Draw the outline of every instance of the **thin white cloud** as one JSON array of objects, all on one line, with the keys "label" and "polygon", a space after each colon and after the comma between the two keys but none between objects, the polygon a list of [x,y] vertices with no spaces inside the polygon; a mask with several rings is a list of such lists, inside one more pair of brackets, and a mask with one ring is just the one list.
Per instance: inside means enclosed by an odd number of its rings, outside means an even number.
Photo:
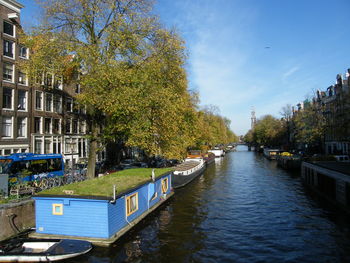
[{"label": "thin white cloud", "polygon": [[283,72],[282,79],[284,80],[296,72],[300,69],[299,66],[295,66],[289,69],[289,70],[284,73]]}]

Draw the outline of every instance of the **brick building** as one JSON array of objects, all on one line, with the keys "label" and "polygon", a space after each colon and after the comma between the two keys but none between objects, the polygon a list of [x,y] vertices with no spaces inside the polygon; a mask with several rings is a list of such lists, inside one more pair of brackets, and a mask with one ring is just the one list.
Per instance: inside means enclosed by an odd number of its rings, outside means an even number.
[{"label": "brick building", "polygon": [[48,73],[44,75],[34,83],[30,83],[25,73],[20,71],[15,64],[22,59],[30,59],[30,50],[18,44],[18,30],[20,26],[20,13],[23,5],[14,0],[0,0],[0,8],[1,38],[2,44],[0,66],[1,70],[0,107],[1,112],[0,121],[0,155],[7,155],[20,152],[49,153],[63,153],[66,163],[75,163],[87,157],[88,151],[88,142],[85,136],[88,131],[87,116],[84,108],[78,106],[74,98],[76,94],[80,93],[80,85],[75,83],[67,84],[62,82],[62,78]]}]

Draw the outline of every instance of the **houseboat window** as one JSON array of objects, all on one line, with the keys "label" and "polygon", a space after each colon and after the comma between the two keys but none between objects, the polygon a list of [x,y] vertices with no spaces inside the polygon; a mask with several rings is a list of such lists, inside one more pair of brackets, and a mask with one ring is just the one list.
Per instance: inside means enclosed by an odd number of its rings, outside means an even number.
[{"label": "houseboat window", "polygon": [[63,204],[54,204],[52,205],[53,209],[53,215],[63,215]]},{"label": "houseboat window", "polygon": [[162,181],[162,192],[165,193],[168,191],[168,178],[164,178]]},{"label": "houseboat window", "polygon": [[131,195],[127,197],[126,198],[126,210],[127,216],[129,216],[138,210],[138,193],[136,193]]}]

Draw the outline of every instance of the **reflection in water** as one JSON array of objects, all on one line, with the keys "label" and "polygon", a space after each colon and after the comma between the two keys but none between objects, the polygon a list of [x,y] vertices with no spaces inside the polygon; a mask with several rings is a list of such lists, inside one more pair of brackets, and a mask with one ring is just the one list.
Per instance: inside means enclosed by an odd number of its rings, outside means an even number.
[{"label": "reflection in water", "polygon": [[236,152],[229,153],[223,158],[217,158],[214,164],[210,165],[204,174],[186,187],[177,191],[173,199],[144,221],[110,248],[95,248],[90,254],[67,262],[260,262],[350,262],[350,240],[349,217],[329,207],[303,187],[298,173],[292,174],[278,168],[275,162],[267,160],[260,155],[247,151],[246,147],[240,146]]}]

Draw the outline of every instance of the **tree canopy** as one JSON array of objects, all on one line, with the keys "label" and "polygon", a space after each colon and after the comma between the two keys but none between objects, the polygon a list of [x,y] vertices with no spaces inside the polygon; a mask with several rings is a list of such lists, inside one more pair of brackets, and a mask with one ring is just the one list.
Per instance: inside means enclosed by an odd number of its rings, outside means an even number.
[{"label": "tree canopy", "polygon": [[[196,94],[189,92],[185,65],[187,57],[184,42],[175,30],[169,30],[163,27],[151,12],[152,2],[147,0],[38,0],[44,10],[44,18],[42,24],[32,32],[22,37],[22,42],[32,50],[31,59],[22,65],[32,80],[44,72],[62,76],[65,81],[75,81],[80,85],[82,93],[77,96],[79,103],[86,106],[91,120],[90,148],[89,155],[89,176],[93,177],[98,142],[105,141],[122,140],[126,145],[140,147],[149,155],[161,155],[171,158],[178,158],[184,155],[188,147],[200,145],[211,145],[228,142],[236,139],[229,126],[231,121],[218,115],[198,110]],[[72,80],[73,72],[78,72],[79,77]],[[98,127],[104,125],[103,131]]]}]

